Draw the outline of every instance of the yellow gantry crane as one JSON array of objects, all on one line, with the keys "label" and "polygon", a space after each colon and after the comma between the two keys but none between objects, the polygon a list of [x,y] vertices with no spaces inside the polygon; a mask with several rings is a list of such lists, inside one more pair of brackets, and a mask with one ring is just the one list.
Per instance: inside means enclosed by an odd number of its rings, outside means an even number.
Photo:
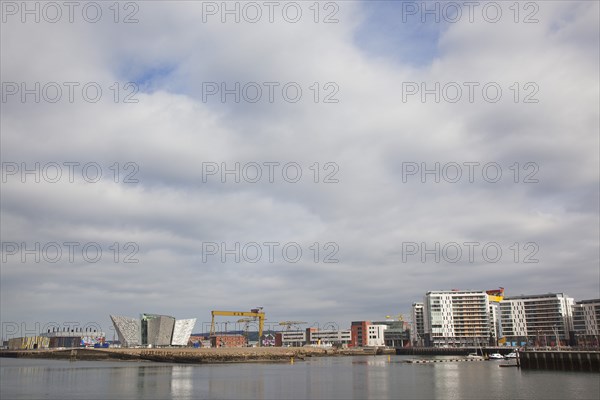
[{"label": "yellow gantry crane", "polygon": [[278,323],[280,324],[278,325],[285,326],[286,326],[286,331],[289,331],[293,325],[299,327],[300,325],[307,324],[307,322],[301,321],[283,321]]},{"label": "yellow gantry crane", "polygon": [[262,307],[257,307],[259,308],[252,309],[248,312],[240,311],[223,311],[215,310],[211,311],[212,318],[211,323],[210,336],[215,336],[215,316],[230,316],[249,317],[254,319],[254,320],[258,319],[259,325],[259,329],[258,336],[259,346],[263,331],[265,318],[265,314],[262,310]]},{"label": "yellow gantry crane", "polygon": [[255,318],[242,318],[237,321],[237,323],[243,323],[244,325],[244,330],[243,328],[245,338],[247,343],[248,343],[249,339],[248,330],[249,332],[249,327],[250,323],[255,322]]}]

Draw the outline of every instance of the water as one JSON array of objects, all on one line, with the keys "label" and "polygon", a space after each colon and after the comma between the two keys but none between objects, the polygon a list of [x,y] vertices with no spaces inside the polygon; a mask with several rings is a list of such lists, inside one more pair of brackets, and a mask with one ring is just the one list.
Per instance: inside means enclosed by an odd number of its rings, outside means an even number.
[{"label": "water", "polygon": [[517,368],[498,368],[499,361],[423,364],[405,364],[405,356],[379,356],[315,358],[290,364],[272,364],[266,363],[194,365],[151,363],[95,361],[66,361],[0,358],[0,399],[195,399],[199,398],[240,399],[264,398],[269,399],[505,399],[600,399],[600,375],[592,373],[545,371],[524,371]]}]

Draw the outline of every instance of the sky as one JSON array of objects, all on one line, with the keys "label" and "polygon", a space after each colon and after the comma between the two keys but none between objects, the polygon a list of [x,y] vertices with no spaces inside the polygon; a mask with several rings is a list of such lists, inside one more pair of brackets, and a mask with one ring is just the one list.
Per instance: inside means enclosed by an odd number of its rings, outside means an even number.
[{"label": "sky", "polygon": [[244,311],[264,306],[268,325],[292,319],[312,325],[347,328],[353,320],[383,320],[387,315],[410,314],[411,304],[431,290],[506,288],[506,295],[564,292],[577,300],[600,298],[599,225],[599,2],[587,1],[477,2],[470,9],[467,3],[382,1],[288,2],[213,2],[188,1],[74,2],[73,10],[56,3],[2,1],[1,50],[1,232],[0,306],[3,336],[28,334],[52,326],[97,326],[111,334],[110,314],[132,316],[151,312],[198,320],[194,331],[205,331],[212,310]]}]

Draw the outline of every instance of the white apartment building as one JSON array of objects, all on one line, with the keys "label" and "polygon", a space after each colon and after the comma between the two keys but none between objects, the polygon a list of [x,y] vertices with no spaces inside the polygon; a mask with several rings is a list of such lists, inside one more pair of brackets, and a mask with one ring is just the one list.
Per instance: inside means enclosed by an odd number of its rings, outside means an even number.
[{"label": "white apartment building", "polygon": [[424,325],[423,306],[423,302],[416,302],[412,304],[412,326],[410,331],[411,337],[411,342],[416,346],[424,346]]},{"label": "white apartment building", "polygon": [[497,341],[500,336],[501,329],[500,314],[500,310],[499,303],[490,301],[489,306],[490,330],[490,334],[492,338],[493,345],[497,345]]},{"label": "white apartment building", "polygon": [[389,327],[386,325],[378,325],[375,324],[367,326],[368,335],[367,342],[367,346],[380,347],[385,346],[385,330]]},{"label": "white apartment building", "polygon": [[426,346],[441,347],[460,347],[489,345],[490,339],[490,314],[488,294],[484,291],[453,290],[451,291],[431,291],[426,293],[423,304],[424,333]]},{"label": "white apartment building", "polygon": [[561,293],[549,293],[538,295],[524,295],[504,298],[500,303],[501,334],[508,344],[517,345],[531,344],[541,346],[555,345],[557,336],[564,345],[568,344],[570,333],[573,329],[572,312],[574,304],[574,299]]},{"label": "white apartment building", "polygon": [[578,345],[589,346],[598,346],[600,342],[600,299],[577,301],[573,308],[573,329],[574,329]]}]

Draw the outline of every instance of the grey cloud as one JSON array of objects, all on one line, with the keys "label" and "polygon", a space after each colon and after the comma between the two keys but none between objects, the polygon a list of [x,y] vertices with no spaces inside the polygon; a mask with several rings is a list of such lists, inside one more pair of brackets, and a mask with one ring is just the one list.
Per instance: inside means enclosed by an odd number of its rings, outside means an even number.
[{"label": "grey cloud", "polygon": [[[354,36],[364,18],[360,4],[344,2],[344,23],[328,26],[276,24],[243,25],[200,24],[199,8],[155,2],[142,8],[139,25],[4,26],[16,35],[3,35],[3,80],[96,80],[106,88],[117,80],[143,80],[138,104],[114,104],[109,97],[98,103],[21,104],[12,100],[2,105],[2,162],[98,162],[106,174],[100,182],[21,183],[18,175],[2,183],[2,242],[97,241],[107,248],[112,242],[139,244],[139,264],[114,263],[109,249],[99,263],[21,263],[17,256],[2,264],[2,321],[97,320],[109,327],[108,313],[135,315],[140,312],[157,312],[193,318],[208,322],[211,309],[265,307],[270,322],[291,318],[320,323],[335,320],[344,328],[351,319],[378,319],[395,312],[406,312],[428,290],[457,288],[486,289],[502,286],[511,294],[563,291],[577,298],[598,297],[598,122],[597,57],[588,52],[597,21],[593,3],[574,7],[569,18],[562,18],[563,6],[544,4],[541,22],[535,26],[454,24],[441,32],[438,59],[419,67],[360,49]],[[305,89],[313,82],[334,81],[340,86],[339,103],[202,103],[201,82],[212,81],[299,81]],[[411,81],[473,81],[499,81],[509,97],[511,82],[538,82],[540,104],[486,103],[402,102],[402,84]],[[402,163],[498,162],[508,178],[511,164],[538,163],[538,184],[513,183],[509,178],[494,185],[479,178],[475,183],[421,182],[418,175],[403,183]],[[402,242],[499,242],[508,256],[499,262],[421,262],[417,257],[403,262]],[[301,243],[306,255],[298,264],[283,261],[250,263],[202,259],[202,242],[242,243],[272,241]],[[222,183],[218,176],[202,182],[202,163],[271,162],[299,162],[306,178],[299,182]],[[309,247],[313,242],[339,244],[338,263],[314,263]],[[512,262],[509,245],[537,242],[539,263]],[[115,163],[136,163],[138,184],[114,183],[109,167]],[[338,183],[313,183],[311,165],[336,162]]]}]

